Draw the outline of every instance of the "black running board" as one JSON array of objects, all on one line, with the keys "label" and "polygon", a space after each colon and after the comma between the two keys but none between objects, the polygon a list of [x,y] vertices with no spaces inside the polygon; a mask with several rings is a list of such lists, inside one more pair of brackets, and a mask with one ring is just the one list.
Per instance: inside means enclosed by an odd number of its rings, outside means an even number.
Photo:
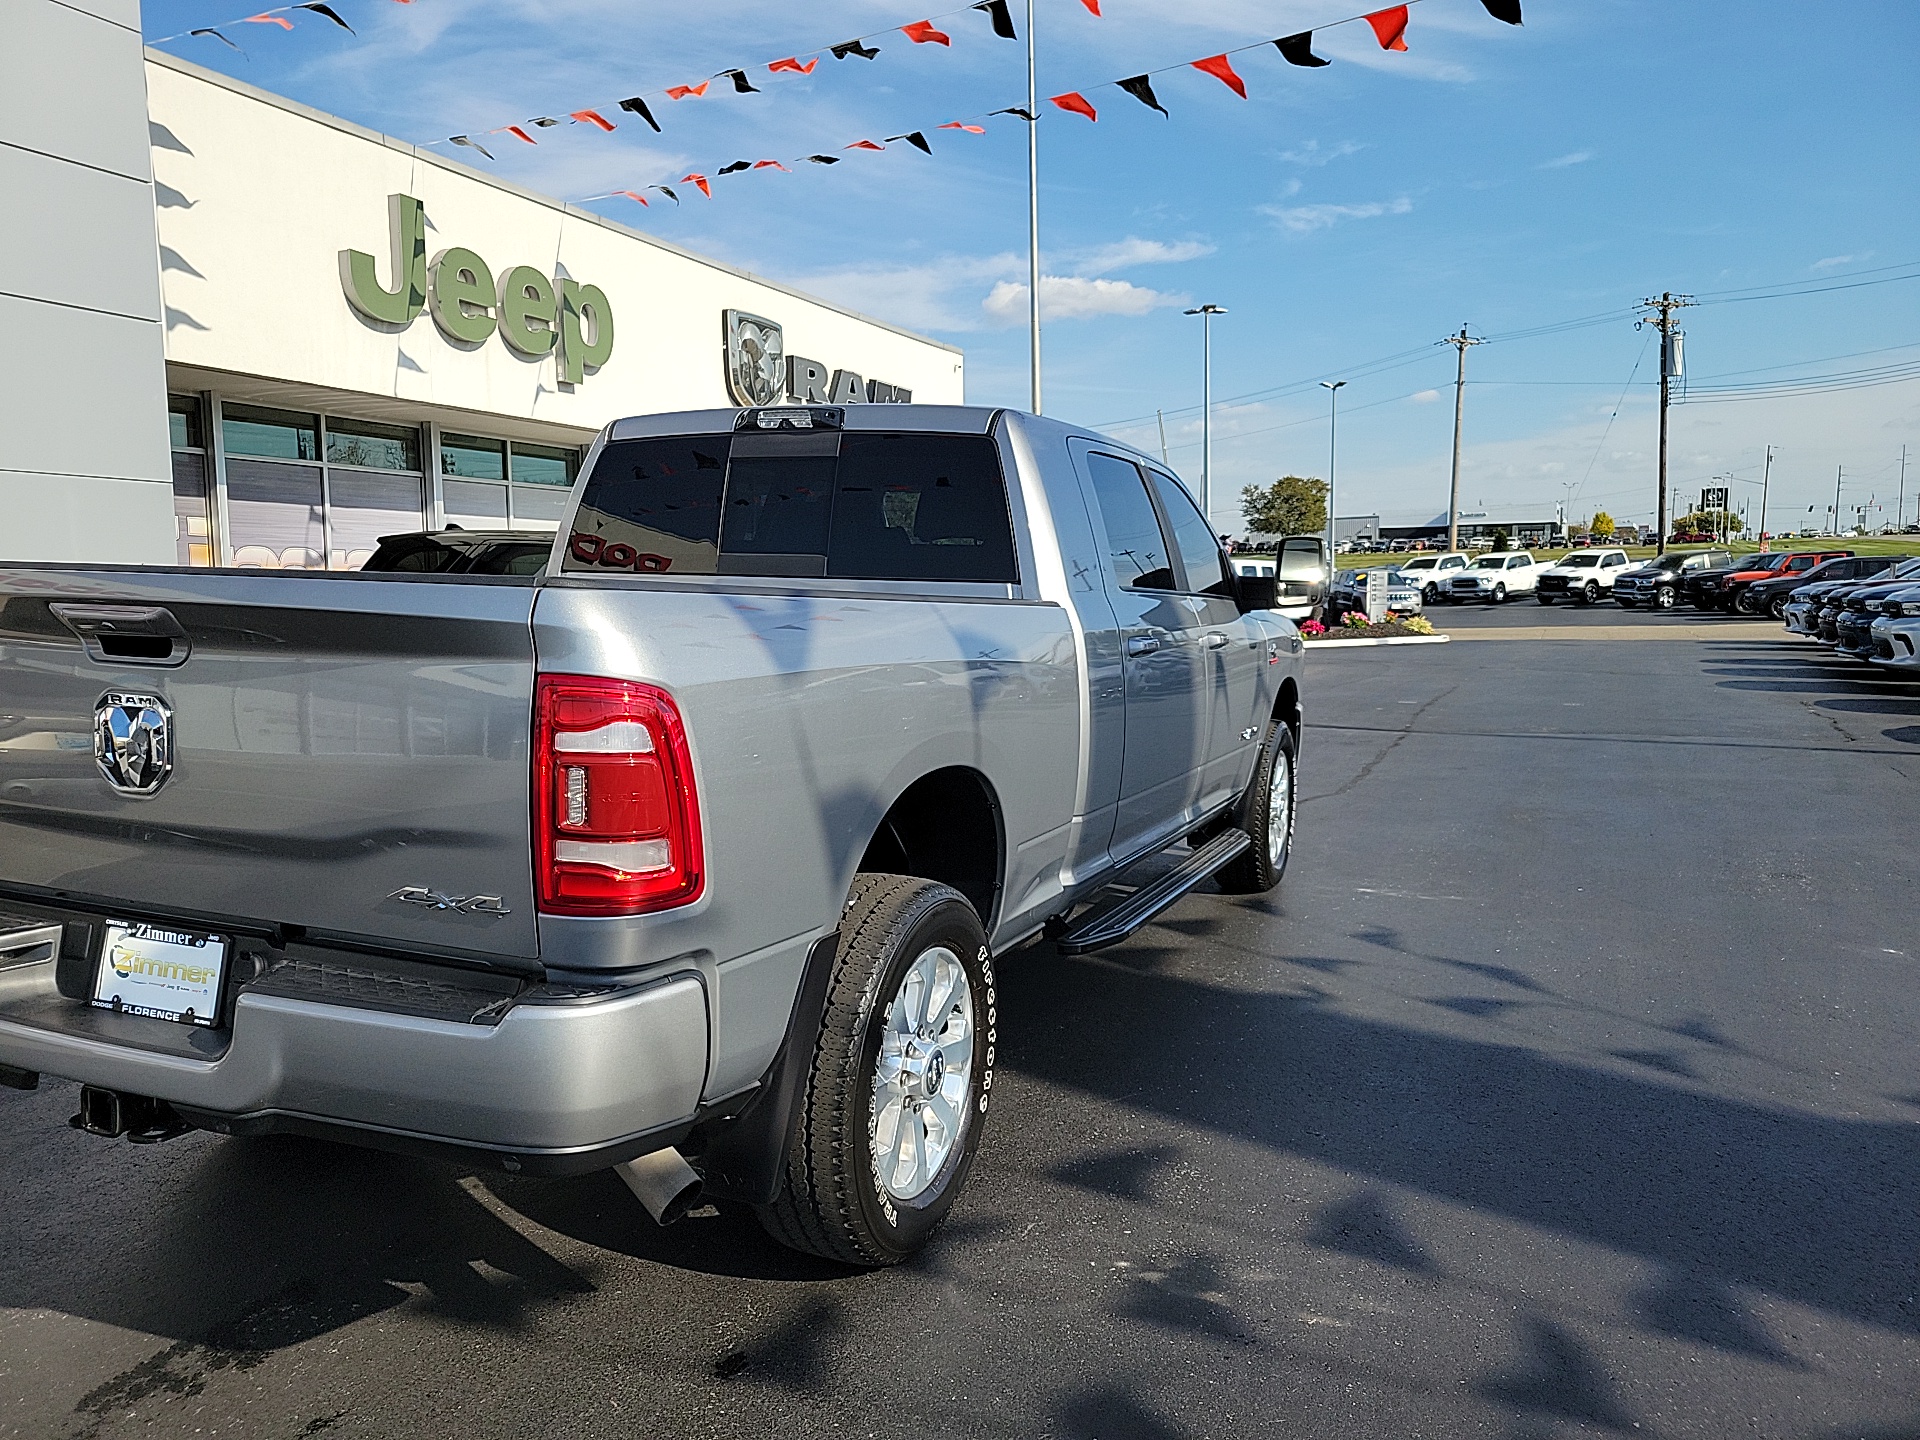
[{"label": "black running board", "polygon": [[1245,830],[1229,829],[1194,851],[1165,875],[1072,925],[1057,941],[1060,954],[1073,955],[1089,953],[1120,943],[1195,887],[1244,853],[1253,842]]}]

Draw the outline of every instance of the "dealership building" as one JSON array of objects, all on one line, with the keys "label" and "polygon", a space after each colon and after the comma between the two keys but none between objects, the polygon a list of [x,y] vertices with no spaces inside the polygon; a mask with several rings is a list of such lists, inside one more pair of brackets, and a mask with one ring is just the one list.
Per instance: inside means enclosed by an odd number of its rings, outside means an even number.
[{"label": "dealership building", "polygon": [[0,559],[354,569],[381,535],[431,527],[553,529],[592,435],[621,415],[798,399],[833,403],[962,402],[961,352],[693,254],[593,214],[141,46],[137,0],[24,0],[9,29],[9,84],[0,95],[0,165],[13,213],[0,237],[0,321],[12,335],[0,386]]}]

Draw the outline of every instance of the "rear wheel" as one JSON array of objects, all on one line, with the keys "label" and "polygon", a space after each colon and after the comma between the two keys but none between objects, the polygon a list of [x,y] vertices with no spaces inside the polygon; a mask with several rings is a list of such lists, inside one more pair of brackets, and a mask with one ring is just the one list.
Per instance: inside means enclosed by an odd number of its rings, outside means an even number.
[{"label": "rear wheel", "polygon": [[1294,778],[1295,747],[1292,732],[1283,722],[1272,725],[1239,808],[1238,822],[1254,841],[1248,850],[1217,873],[1217,883],[1228,893],[1260,893],[1273,889],[1283,876],[1290,853],[1296,804]]},{"label": "rear wheel", "polygon": [[779,1195],[756,1213],[771,1236],[792,1248],[859,1266],[899,1264],[920,1249],[942,1222],[966,1181],[984,1125],[995,1057],[997,1006],[992,960],[979,919],[969,903],[952,888],[913,877],[866,873],[856,877],[844,914],[821,1028]]}]

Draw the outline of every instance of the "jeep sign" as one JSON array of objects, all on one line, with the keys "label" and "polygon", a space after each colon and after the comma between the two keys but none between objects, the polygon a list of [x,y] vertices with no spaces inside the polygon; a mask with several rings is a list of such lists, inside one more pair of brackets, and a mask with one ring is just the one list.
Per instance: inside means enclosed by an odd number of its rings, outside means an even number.
[{"label": "jeep sign", "polygon": [[429,262],[426,256],[424,208],[419,200],[401,193],[389,196],[392,289],[380,286],[372,254],[346,249],[338,254],[343,291],[350,305],[371,323],[403,329],[429,307],[436,325],[449,341],[465,349],[477,348],[496,333],[513,352],[535,361],[557,350],[560,383],[578,386],[588,370],[604,365],[613,349],[614,323],[608,298],[598,286],[579,283],[563,274],[550,279],[534,266],[515,265],[497,279],[476,251],[459,246],[442,249]]}]

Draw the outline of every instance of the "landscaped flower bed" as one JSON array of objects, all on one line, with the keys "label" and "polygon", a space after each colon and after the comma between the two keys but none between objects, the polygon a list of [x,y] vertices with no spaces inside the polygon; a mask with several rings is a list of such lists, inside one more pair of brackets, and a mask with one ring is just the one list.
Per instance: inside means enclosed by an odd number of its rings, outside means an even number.
[{"label": "landscaped flower bed", "polygon": [[1310,619],[1299,626],[1302,637],[1307,641],[1341,639],[1384,639],[1433,635],[1433,624],[1422,615],[1403,619],[1394,619],[1370,625],[1362,614],[1351,612],[1338,624],[1330,628]]}]

